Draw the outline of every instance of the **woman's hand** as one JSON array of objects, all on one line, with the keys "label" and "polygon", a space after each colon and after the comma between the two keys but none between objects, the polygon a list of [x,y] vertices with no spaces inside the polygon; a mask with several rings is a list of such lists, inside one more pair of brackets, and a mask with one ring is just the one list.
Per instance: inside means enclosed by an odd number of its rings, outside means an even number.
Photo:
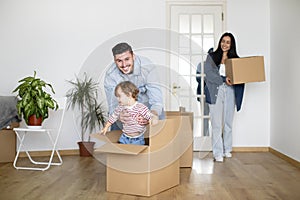
[{"label": "woman's hand", "polygon": [[225,64],[225,60],[228,59],[228,55],[227,57],[228,51],[224,51],[222,57],[221,63],[224,64]]},{"label": "woman's hand", "polygon": [[234,85],[231,83],[231,81],[229,77],[226,77],[226,84],[232,86],[230,85]]}]

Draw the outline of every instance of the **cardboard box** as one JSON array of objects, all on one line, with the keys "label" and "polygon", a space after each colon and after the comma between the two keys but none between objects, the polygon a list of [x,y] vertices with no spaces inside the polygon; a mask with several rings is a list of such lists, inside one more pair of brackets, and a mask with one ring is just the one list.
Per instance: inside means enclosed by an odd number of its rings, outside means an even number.
[{"label": "cardboard box", "polygon": [[184,168],[185,167],[191,168],[193,163],[193,112],[189,112],[171,111],[166,111],[166,118],[171,118],[183,116],[188,116],[189,122],[191,126],[191,129],[189,129],[183,130],[182,136],[184,136],[185,137],[183,141],[180,146],[182,147],[180,147],[182,151],[180,157],[179,164],[180,162],[180,167]]},{"label": "cardboard box", "polygon": [[106,143],[95,150],[94,153],[94,157],[98,159],[102,159],[103,153],[106,153],[106,183],[107,181],[106,191],[143,196],[151,196],[178,185],[180,176],[179,167],[179,148],[182,136],[183,129],[190,129],[189,119],[185,116],[172,119],[160,120],[157,125],[148,127],[148,131],[145,135],[147,145],[139,145],[119,144],[117,143],[118,139],[121,134],[121,131],[112,131],[106,134],[106,136],[95,134],[90,135]]},{"label": "cardboard box", "polygon": [[20,125],[17,123],[13,123],[11,127],[11,129],[4,129],[0,130],[0,163],[9,162],[13,162],[15,158],[16,152],[16,135],[12,128],[17,127]]},{"label": "cardboard box", "polygon": [[237,58],[227,59],[225,62],[226,72],[226,76],[230,78],[231,82],[234,84],[246,83],[251,82],[258,82],[265,81],[264,59],[264,57],[262,56],[254,56],[252,57]]}]

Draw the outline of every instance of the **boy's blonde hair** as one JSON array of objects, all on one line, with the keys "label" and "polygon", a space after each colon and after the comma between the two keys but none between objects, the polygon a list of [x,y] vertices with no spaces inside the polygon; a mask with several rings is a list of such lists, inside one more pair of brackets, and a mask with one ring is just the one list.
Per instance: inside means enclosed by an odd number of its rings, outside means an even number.
[{"label": "boy's blonde hair", "polygon": [[132,82],[128,81],[126,81],[119,83],[115,88],[115,96],[118,97],[117,89],[118,91],[119,87],[125,95],[130,96],[131,93],[131,97],[135,99],[136,101],[138,100],[138,96],[139,90]]}]

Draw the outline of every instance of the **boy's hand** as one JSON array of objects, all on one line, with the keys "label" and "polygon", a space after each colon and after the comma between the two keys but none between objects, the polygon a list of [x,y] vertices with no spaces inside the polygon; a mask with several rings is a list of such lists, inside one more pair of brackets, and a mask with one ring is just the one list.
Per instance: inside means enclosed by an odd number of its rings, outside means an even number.
[{"label": "boy's hand", "polygon": [[107,128],[103,128],[100,132],[100,134],[105,135],[106,135],[107,131]]}]

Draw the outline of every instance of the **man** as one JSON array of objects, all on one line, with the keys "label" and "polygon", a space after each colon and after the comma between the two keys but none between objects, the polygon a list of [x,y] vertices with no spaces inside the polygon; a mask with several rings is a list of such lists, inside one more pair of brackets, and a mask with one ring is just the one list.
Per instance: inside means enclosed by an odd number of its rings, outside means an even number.
[{"label": "man", "polygon": [[[148,59],[144,57],[136,55],[133,52],[131,46],[126,43],[120,43],[112,48],[112,52],[114,57],[114,63],[110,67],[106,73],[104,84],[105,91],[109,110],[109,114],[111,114],[118,104],[118,102],[114,94],[114,90],[117,84],[123,81],[130,81],[136,85],[139,89],[138,102],[142,103],[147,106],[151,111],[155,115],[159,116],[159,119],[164,119],[163,102],[163,97],[159,82],[159,74],[155,65]],[[111,130],[121,129],[121,123],[118,123],[111,126]],[[125,121],[128,115],[125,111],[120,117],[120,121]],[[149,123],[139,116],[138,123],[142,124]]]}]

